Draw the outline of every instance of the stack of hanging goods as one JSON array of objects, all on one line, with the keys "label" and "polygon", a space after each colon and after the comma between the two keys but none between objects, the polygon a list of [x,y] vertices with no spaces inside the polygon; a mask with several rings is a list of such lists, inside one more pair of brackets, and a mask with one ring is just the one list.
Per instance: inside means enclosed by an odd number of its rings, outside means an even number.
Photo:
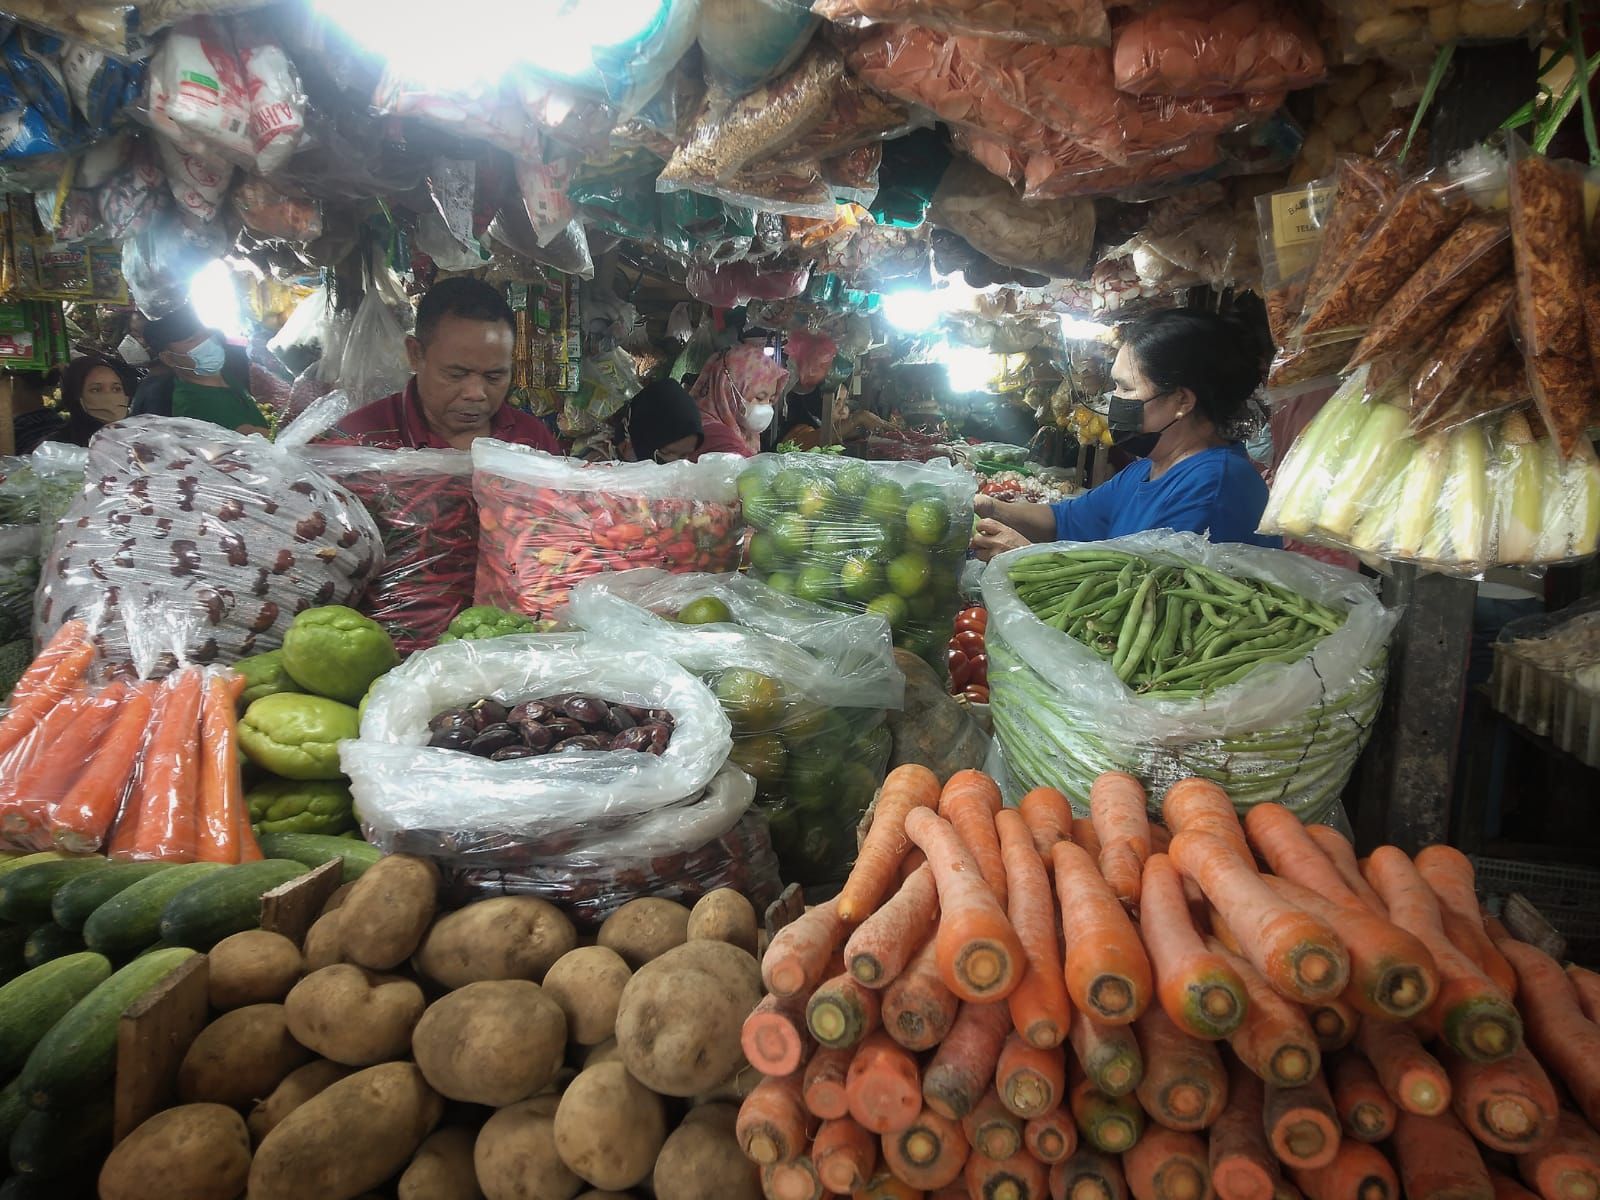
[{"label": "stack of hanging goods", "polygon": [[743,1028],[745,1054],[766,1075],[741,1106],[737,1135],[771,1200],[954,1198],[992,1200],[1390,1200],[1594,1200],[1600,1190],[1600,975],[1560,965],[1480,912],[1469,860],[1444,845],[1410,856],[1389,845],[1362,861],[1331,827],[1305,826],[1279,805],[1255,805],[1241,822],[1222,787],[1200,778],[1180,780],[1162,797],[1162,825],[1148,821],[1145,790],[1131,776],[1108,772],[1093,784],[1089,817],[1076,819],[1061,793],[1038,788],[1009,810],[988,775],[963,770],[943,786],[923,767],[900,766],[886,780],[856,865],[836,901],[812,908],[773,938],[762,964],[768,995]]}]

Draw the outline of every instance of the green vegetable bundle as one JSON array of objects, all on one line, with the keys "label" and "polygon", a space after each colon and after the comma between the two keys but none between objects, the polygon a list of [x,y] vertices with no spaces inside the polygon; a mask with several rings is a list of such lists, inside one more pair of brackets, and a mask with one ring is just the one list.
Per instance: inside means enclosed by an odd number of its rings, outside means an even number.
[{"label": "green vegetable bundle", "polygon": [[1041,785],[1057,788],[1082,807],[1096,775],[1115,768],[1142,779],[1156,805],[1167,785],[1194,774],[1221,782],[1241,808],[1269,800],[1286,804],[1306,821],[1322,820],[1334,807],[1382,700],[1386,640],[1394,622],[1359,576],[1286,552],[1236,545],[1214,545],[1195,535],[1158,531],[1103,543],[1028,547],[999,557],[984,575],[984,596],[991,613],[987,640],[993,721],[1012,784],[1021,792]]}]

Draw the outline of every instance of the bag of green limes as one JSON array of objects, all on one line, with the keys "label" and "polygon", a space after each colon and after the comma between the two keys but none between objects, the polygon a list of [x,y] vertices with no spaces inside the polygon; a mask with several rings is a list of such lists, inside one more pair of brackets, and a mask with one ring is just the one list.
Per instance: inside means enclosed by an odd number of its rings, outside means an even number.
[{"label": "bag of green limes", "polygon": [[888,623],[879,616],[839,612],[785,595],[749,577],[736,574],[671,573],[651,568],[595,575],[573,589],[563,618],[593,635],[671,660],[705,680],[734,727],[730,761],[756,779],[758,807],[767,813],[783,880],[814,886],[842,881],[856,855],[856,825],[884,777],[891,743],[884,710],[902,708],[905,678],[895,662]]},{"label": "bag of green limes", "polygon": [[944,655],[958,605],[959,578],[970,541],[976,484],[973,477],[941,460],[931,463],[879,463],[815,454],[758,455],[739,477],[738,487],[746,521],[755,530],[748,549],[751,573],[774,589],[814,603],[882,616],[893,629],[895,643],[934,663]]}]

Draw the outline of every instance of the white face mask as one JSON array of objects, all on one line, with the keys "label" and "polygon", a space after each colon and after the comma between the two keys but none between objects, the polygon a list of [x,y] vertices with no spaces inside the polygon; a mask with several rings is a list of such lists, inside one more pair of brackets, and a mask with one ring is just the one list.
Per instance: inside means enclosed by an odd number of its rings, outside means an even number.
[{"label": "white face mask", "polygon": [[147,364],[150,360],[149,356],[143,345],[130,334],[125,336],[119,344],[117,349],[119,355],[125,363],[137,366]]},{"label": "white face mask", "polygon": [[775,413],[774,406],[767,404],[751,404],[746,406],[741,420],[746,430],[752,433],[760,433],[765,431],[772,423]]}]

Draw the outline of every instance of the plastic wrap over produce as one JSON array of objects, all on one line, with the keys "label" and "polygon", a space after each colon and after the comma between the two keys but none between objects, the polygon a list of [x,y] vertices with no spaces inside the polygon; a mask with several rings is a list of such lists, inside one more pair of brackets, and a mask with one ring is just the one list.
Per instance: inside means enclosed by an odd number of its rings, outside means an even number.
[{"label": "plastic wrap over produce", "polygon": [[[420,652],[382,678],[368,695],[359,739],[340,743],[340,758],[368,839],[386,848],[398,847],[452,861],[484,856],[484,865],[514,865],[520,855],[559,853],[591,836],[617,835],[640,819],[690,804],[725,765],[732,745],[730,724],[713,693],[677,663],[583,634],[523,635],[451,643]],[[498,761],[481,759],[458,750],[429,745],[431,721],[442,712],[488,699],[505,706],[576,693],[605,702],[670,713],[674,722],[671,740],[659,755],[632,750],[584,750]]]},{"label": "plastic wrap over produce", "polygon": [[[983,596],[990,613],[987,642],[994,728],[1019,789],[1054,786],[1082,806],[1094,777],[1108,769],[1124,770],[1143,780],[1153,797],[1178,778],[1197,775],[1223,781],[1239,807],[1270,801],[1287,804],[1305,821],[1317,821],[1335,804],[1368,734],[1383,694],[1387,640],[1399,615],[1384,608],[1361,576],[1290,553],[1235,544],[1214,544],[1195,534],[1154,531],[1096,543],[1062,543],[1024,547],[995,558],[983,575]],[[1179,698],[1159,698],[1158,684]]]},{"label": "plastic wrap over produce", "polygon": [[1116,88],[1135,95],[1200,96],[1247,92],[1278,92],[1307,87],[1321,81],[1325,72],[1325,57],[1312,29],[1286,7],[1271,0],[1165,0],[1159,5],[1135,15],[1118,27],[1113,50]]},{"label": "plastic wrap over produce", "polygon": [[[162,598],[195,626],[185,650],[193,662],[228,661],[277,648],[294,615],[311,606],[355,603],[384,561],[379,532],[358,499],[300,459],[297,452],[303,431],[323,428],[329,409],[316,406],[272,443],[197,420],[144,416],[126,419],[97,433],[89,450],[87,482],[57,530],[44,565],[35,611],[35,636],[45,641],[63,622],[145,594]],[[129,659],[128,632],[119,614],[100,631],[102,653],[111,667]]]},{"label": "plastic wrap over produce", "polygon": [[867,24],[879,22],[904,22],[932,29],[1014,42],[1108,45],[1111,29],[1101,0],[904,0],[814,0],[813,10],[839,24]]},{"label": "plastic wrap over produce", "polygon": [[41,543],[41,527],[37,525],[0,525],[0,645],[31,636],[34,595],[39,580]]}]

